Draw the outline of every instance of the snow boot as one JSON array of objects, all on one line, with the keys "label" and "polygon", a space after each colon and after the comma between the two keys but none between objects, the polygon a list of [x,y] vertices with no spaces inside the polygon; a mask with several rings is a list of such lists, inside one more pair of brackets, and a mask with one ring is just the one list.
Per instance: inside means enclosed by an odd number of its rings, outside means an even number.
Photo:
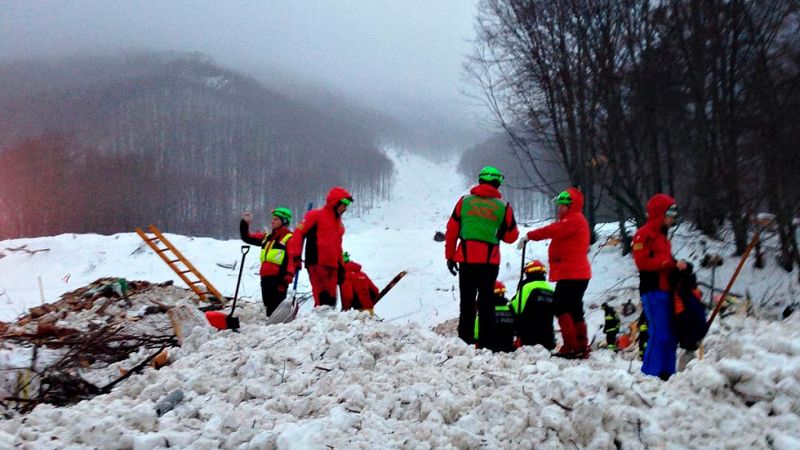
[{"label": "snow boot", "polygon": [[558,322],[560,327],[563,340],[563,344],[560,350],[554,355],[556,356],[568,358],[574,358],[581,349],[577,339],[577,333],[574,322],[571,315],[569,313],[565,313],[558,316]]}]

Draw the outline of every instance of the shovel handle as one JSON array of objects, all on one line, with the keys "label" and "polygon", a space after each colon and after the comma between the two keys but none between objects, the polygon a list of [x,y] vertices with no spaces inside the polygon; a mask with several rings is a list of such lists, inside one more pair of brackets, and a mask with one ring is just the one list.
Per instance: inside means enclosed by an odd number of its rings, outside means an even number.
[{"label": "shovel handle", "polygon": [[245,255],[249,252],[250,248],[250,245],[242,245],[241,248],[241,252],[244,256]]}]

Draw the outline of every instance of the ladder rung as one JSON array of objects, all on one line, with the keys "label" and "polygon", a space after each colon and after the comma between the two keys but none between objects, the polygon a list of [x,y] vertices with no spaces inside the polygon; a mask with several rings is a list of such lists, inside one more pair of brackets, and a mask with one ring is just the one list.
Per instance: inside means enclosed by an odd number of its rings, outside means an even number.
[{"label": "ladder rung", "polygon": [[179,262],[182,260],[178,259],[176,259],[168,261],[171,263]]},{"label": "ladder rung", "polygon": [[163,252],[171,250],[168,248],[161,248],[156,250],[158,251],[156,252]]},{"label": "ladder rung", "polygon": [[151,237],[153,238],[148,238],[148,240],[152,241],[156,241],[160,239],[157,237]]},{"label": "ladder rung", "polygon": [[190,281],[189,284],[198,284],[202,283],[202,280],[197,280],[193,281]]},{"label": "ladder rung", "polygon": [[186,270],[179,272],[179,273],[183,274],[192,272],[192,270]]}]

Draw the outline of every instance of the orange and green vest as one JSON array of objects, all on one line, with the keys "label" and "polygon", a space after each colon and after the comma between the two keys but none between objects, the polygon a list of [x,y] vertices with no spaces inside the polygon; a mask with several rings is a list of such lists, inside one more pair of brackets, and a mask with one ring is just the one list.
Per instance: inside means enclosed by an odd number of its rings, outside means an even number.
[{"label": "orange and green vest", "polygon": [[475,195],[470,195],[465,197],[462,203],[461,214],[461,224],[459,233],[459,237],[464,240],[480,241],[492,244],[499,244],[499,239],[497,235],[505,217],[507,204],[505,201],[495,198],[488,198]]}]

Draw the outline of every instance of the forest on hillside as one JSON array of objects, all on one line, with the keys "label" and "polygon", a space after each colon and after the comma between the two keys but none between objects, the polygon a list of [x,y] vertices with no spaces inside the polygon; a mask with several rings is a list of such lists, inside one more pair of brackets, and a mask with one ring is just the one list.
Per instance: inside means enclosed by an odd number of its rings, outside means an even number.
[{"label": "forest on hillside", "polygon": [[[563,186],[567,181],[566,175],[560,165],[556,161],[548,163],[541,158],[537,160],[535,166],[537,172],[529,172],[524,169],[523,161],[518,160],[519,154],[515,153],[507,135],[499,132],[488,139],[476,145],[464,152],[459,162],[458,171],[473,183],[477,183],[477,176],[483,166],[493,166],[499,168],[504,175],[504,181],[500,189],[504,199],[512,204],[517,221],[541,220],[554,217],[555,211],[552,201],[552,195],[548,195],[545,186],[549,184]],[[540,187],[535,190],[534,186]]]},{"label": "forest on hillside", "polygon": [[[568,184],[581,188],[587,198],[587,219],[594,224],[602,207],[610,207],[619,223],[626,249],[631,241],[623,225],[629,218],[643,224],[646,200],[654,193],[665,192],[676,196],[680,213],[711,237],[730,230],[739,255],[746,248],[758,212],[765,211],[775,214],[774,230],[779,237],[779,262],[787,271],[800,264],[796,231],[800,214],[800,183],[793,181],[800,170],[800,6],[796,0],[757,1],[737,0],[604,0],[592,1],[552,0],[480,0],[476,24],[478,39],[465,69],[511,142],[512,152],[532,179],[527,188],[553,195]],[[548,186],[537,176],[536,167],[540,160],[557,161],[568,178],[561,186]]]},{"label": "forest on hillside", "polygon": [[172,53],[11,64],[0,67],[0,172],[0,239],[77,232],[115,233],[154,223],[164,231],[215,237],[236,236],[239,212],[252,209],[259,223],[268,223],[271,208],[288,205],[300,218],[309,202],[318,206],[331,186],[340,184],[354,193],[356,212],[387,196],[393,170],[391,161],[378,150],[379,132],[366,123],[326,113],[266,89],[254,80],[214,65],[203,55]]}]

